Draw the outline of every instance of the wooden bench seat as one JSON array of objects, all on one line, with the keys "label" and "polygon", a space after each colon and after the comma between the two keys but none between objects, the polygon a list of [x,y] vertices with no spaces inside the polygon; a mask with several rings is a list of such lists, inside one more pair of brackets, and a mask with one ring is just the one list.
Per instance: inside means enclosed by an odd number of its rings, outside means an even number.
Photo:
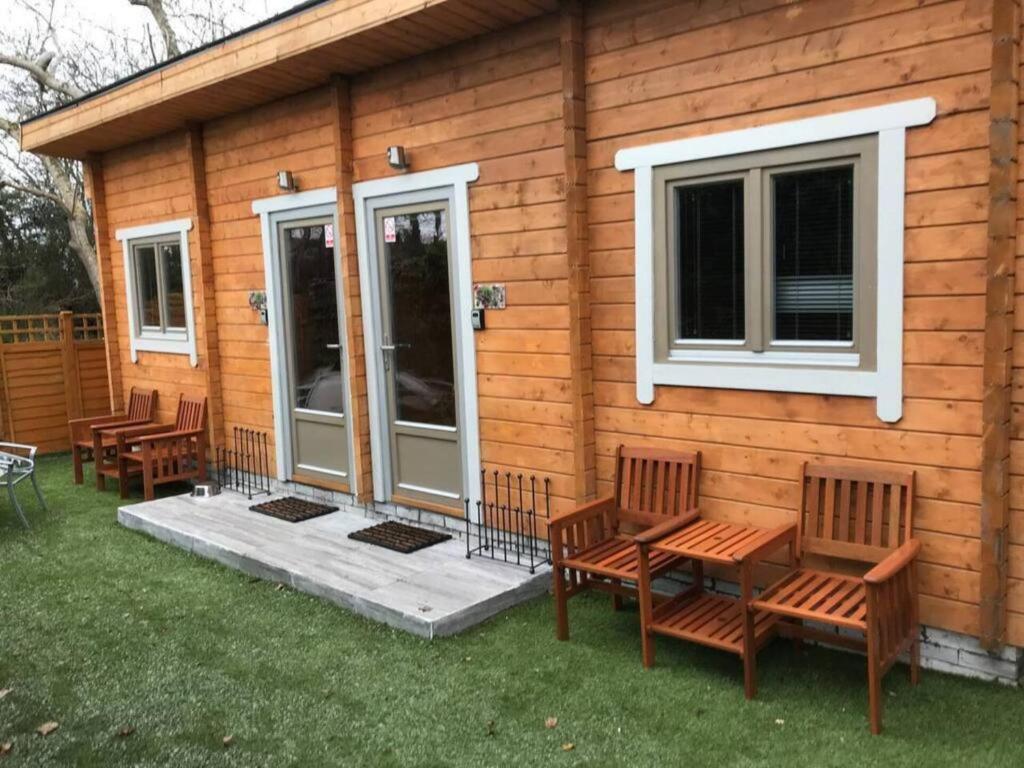
[{"label": "wooden bench seat", "polygon": [[864,631],[866,627],[867,597],[863,579],[830,572],[801,568],[789,574],[762,594],[752,605],[757,610],[768,611],[798,619],[813,621]]},{"label": "wooden bench seat", "polygon": [[[620,535],[581,551],[563,561],[562,566],[608,577],[636,581],[639,570],[638,550],[633,537]],[[656,570],[660,570],[670,561],[677,558],[664,553],[657,553],[651,557],[651,567]]]}]

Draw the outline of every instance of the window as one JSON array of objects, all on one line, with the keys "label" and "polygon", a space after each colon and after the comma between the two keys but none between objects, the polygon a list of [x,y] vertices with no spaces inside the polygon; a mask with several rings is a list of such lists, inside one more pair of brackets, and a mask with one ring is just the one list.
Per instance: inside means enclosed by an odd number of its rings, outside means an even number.
[{"label": "window", "polygon": [[189,355],[193,365],[197,362],[196,357],[187,234],[191,227],[191,220],[177,221],[119,230],[116,235],[123,245],[132,359],[136,361],[140,350]]},{"label": "window", "polygon": [[641,403],[654,402],[656,385],[708,387],[875,397],[879,418],[896,422],[902,415],[903,251],[906,128],[930,123],[936,114],[935,100],[927,98],[619,150],[614,163],[619,171],[634,171],[636,246],[636,396]]},{"label": "window", "polygon": [[657,315],[655,331],[658,360],[720,363],[727,361],[754,363],[776,362],[869,370],[874,366],[874,282],[876,251],[874,232],[877,138],[872,137],[660,167],[655,172],[655,275]]}]

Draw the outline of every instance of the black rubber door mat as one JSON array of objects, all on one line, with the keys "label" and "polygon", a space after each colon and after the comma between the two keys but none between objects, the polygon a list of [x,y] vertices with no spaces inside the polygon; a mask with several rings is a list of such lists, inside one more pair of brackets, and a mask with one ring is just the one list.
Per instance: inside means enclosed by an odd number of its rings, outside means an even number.
[{"label": "black rubber door mat", "polygon": [[442,542],[451,539],[450,535],[422,529],[405,524],[392,521],[388,521],[349,534],[348,538],[382,547],[405,554],[411,553]]},{"label": "black rubber door mat", "polygon": [[301,522],[337,511],[337,507],[331,506],[294,497],[286,497],[265,502],[251,506],[250,510],[293,523]]}]

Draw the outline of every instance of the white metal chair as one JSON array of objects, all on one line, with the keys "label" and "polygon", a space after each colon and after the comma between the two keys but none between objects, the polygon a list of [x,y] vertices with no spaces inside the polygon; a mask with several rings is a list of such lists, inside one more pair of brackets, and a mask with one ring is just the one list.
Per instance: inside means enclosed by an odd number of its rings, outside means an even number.
[{"label": "white metal chair", "polygon": [[30,528],[29,524],[15,492],[15,486],[24,480],[30,480],[34,489],[37,499],[45,511],[49,512],[42,495],[35,476],[35,456],[37,451],[37,447],[15,443],[0,442],[0,487],[6,487],[9,498],[19,518],[26,529]]}]

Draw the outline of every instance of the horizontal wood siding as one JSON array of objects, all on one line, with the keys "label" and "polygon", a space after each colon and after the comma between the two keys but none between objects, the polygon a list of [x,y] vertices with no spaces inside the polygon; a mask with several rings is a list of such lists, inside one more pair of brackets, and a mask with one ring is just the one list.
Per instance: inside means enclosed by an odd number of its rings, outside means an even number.
[{"label": "horizontal wood siding", "polygon": [[[134,145],[106,153],[102,159],[105,193],[107,230],[104,234],[109,245],[111,281],[116,307],[116,328],[123,392],[127,393],[133,385],[159,389],[157,411],[161,420],[174,421],[178,394],[205,395],[205,380],[201,367],[192,367],[188,356],[138,351],[138,363],[133,363],[130,356],[129,326],[122,243],[115,238],[117,229],[193,217],[188,166],[183,133],[173,133],[142,144]],[[194,259],[191,259],[193,286],[200,280]],[[195,228],[190,233],[190,252],[195,252]],[[194,312],[200,311],[192,296]],[[200,357],[199,366],[207,363]]]},{"label": "horizontal wood siding", "polygon": [[[791,520],[799,500],[798,480],[801,461],[882,462],[917,469],[920,500],[914,525],[923,545],[921,573],[922,617],[925,624],[971,633],[978,631],[981,388],[988,191],[988,122],[991,8],[987,1],[853,0],[710,2],[637,1],[588,3],[586,37],[593,336],[599,491],[611,491],[614,449],[619,442],[692,447],[703,451],[702,499],[710,517],[769,526]],[[633,176],[611,167],[617,149],[924,96],[936,97],[940,115],[931,126],[911,130],[908,136],[904,418],[894,426],[878,421],[872,399],[658,386],[653,406],[639,406],[635,395]]]},{"label": "horizontal wood siding", "polygon": [[573,504],[573,424],[564,188],[562,73],[560,67],[558,16],[550,16],[358,77],[352,81],[352,127],[355,182],[394,175],[384,159],[388,145],[404,145],[415,172],[470,162],[480,163],[480,178],[469,190],[473,281],[500,282],[507,284],[507,309],[487,312],[487,330],[476,334],[481,446],[484,465],[553,477],[554,507],[560,509]]},{"label": "horizontal wood siding", "polygon": [[291,170],[300,191],[334,186],[335,163],[332,132],[331,95],[326,87],[206,124],[203,138],[210,223],[210,234],[216,307],[225,434],[230,435],[235,426],[267,431],[271,439],[270,456],[274,462],[272,385],[267,328],[248,304],[249,291],[266,290],[260,220],[252,211],[252,201],[281,194],[276,178],[277,170]]}]

